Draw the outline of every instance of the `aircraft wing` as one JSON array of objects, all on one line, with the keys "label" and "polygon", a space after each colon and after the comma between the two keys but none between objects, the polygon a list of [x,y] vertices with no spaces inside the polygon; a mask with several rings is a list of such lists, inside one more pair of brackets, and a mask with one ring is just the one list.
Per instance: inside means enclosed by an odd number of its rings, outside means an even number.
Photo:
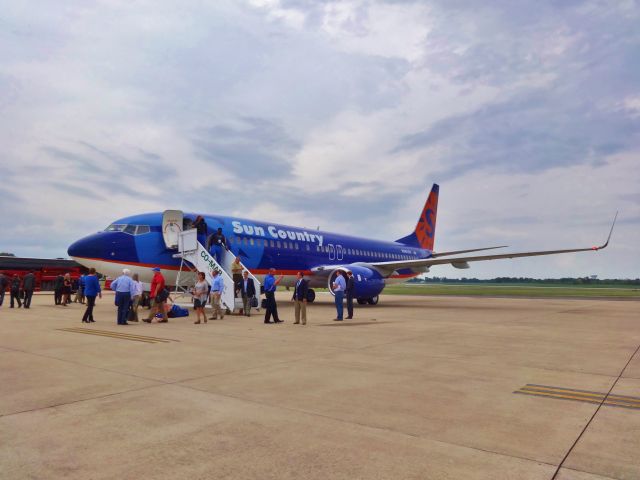
[{"label": "aircraft wing", "polygon": [[406,269],[410,269],[427,271],[429,267],[435,265],[450,264],[456,268],[464,269],[469,268],[469,262],[484,261],[502,259],[507,259],[548,255],[577,252],[586,251],[597,251],[605,248],[608,246],[617,216],[617,212],[607,239],[604,245],[585,248],[576,248],[557,250],[518,252],[492,255],[472,256],[457,256],[445,258],[433,258],[436,256],[424,259],[381,262],[372,262],[367,264],[379,271],[383,275],[388,276],[397,270]]}]

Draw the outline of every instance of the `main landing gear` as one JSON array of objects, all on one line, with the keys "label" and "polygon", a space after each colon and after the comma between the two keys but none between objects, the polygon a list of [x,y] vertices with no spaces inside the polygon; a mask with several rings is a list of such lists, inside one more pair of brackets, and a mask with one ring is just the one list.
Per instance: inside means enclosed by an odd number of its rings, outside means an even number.
[{"label": "main landing gear", "polygon": [[376,295],[376,296],[368,298],[359,298],[357,299],[357,303],[361,305],[367,304],[372,305],[377,305],[379,300],[379,295]]}]

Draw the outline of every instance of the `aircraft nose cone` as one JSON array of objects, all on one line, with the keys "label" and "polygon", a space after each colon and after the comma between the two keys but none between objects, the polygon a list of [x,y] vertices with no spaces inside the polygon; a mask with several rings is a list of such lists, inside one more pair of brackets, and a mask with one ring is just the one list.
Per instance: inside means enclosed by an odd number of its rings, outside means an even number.
[{"label": "aircraft nose cone", "polygon": [[103,255],[103,239],[100,238],[99,234],[94,234],[78,240],[68,247],[68,255],[73,258],[101,258]]}]

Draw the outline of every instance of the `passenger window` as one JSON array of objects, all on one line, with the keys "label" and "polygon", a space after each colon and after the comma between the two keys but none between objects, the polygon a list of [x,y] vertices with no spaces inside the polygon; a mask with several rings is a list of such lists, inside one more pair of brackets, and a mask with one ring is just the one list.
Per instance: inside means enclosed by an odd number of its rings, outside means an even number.
[{"label": "passenger window", "polygon": [[277,248],[281,248],[281,243],[279,240],[276,242]]},{"label": "passenger window", "polygon": [[140,235],[145,234],[150,232],[150,227],[147,225],[138,225],[136,231],[135,235]]},{"label": "passenger window", "polygon": [[250,238],[250,245],[252,245],[253,247],[254,243],[254,239],[252,238]]},{"label": "passenger window", "polygon": [[243,237],[242,241],[245,247],[246,245],[247,247],[248,243],[247,237]]},{"label": "passenger window", "polygon": [[136,225],[126,225],[123,231],[128,234],[135,235],[136,229]]},{"label": "passenger window", "polygon": [[299,244],[297,243],[295,243],[295,250],[299,250]]},{"label": "passenger window", "polygon": [[309,244],[306,244],[306,250],[309,251],[310,251],[310,248]]},{"label": "passenger window", "polygon": [[270,247],[274,248],[273,247],[275,246],[274,241],[275,240],[270,240]]}]

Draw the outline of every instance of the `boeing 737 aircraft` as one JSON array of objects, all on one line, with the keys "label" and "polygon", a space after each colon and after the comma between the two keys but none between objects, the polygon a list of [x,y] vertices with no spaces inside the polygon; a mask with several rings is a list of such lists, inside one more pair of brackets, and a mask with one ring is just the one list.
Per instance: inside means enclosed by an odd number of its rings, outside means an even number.
[{"label": "boeing 737 aircraft", "polygon": [[[355,280],[355,295],[359,303],[377,304],[380,292],[390,283],[401,282],[425,272],[433,265],[449,264],[457,268],[468,268],[471,262],[566,253],[603,249],[608,245],[613,226],[605,243],[597,247],[484,255],[466,255],[471,253],[500,247],[491,247],[452,251],[434,251],[439,186],[434,184],[420,215],[414,231],[395,241],[380,241],[234,217],[189,213],[172,210],[131,216],[115,221],[104,230],[76,241],[68,249],[69,256],[86,267],[93,267],[100,273],[114,277],[120,275],[123,268],[134,268],[140,275],[140,281],[151,282],[151,267],[160,267],[168,283],[174,285],[184,265],[183,257],[177,255],[179,242],[176,235],[191,230],[201,247],[196,260],[205,259],[211,269],[223,268],[208,257],[208,234],[220,228],[226,237],[230,257],[239,256],[243,265],[260,279],[272,267],[285,276],[281,285],[294,286],[296,272],[301,271],[308,277],[311,287],[328,287],[335,277],[337,270],[353,272]],[[192,225],[200,215],[206,223],[196,230]],[[313,301],[315,294],[310,288],[309,300]],[[190,260],[194,267],[198,268],[195,260]]]}]

